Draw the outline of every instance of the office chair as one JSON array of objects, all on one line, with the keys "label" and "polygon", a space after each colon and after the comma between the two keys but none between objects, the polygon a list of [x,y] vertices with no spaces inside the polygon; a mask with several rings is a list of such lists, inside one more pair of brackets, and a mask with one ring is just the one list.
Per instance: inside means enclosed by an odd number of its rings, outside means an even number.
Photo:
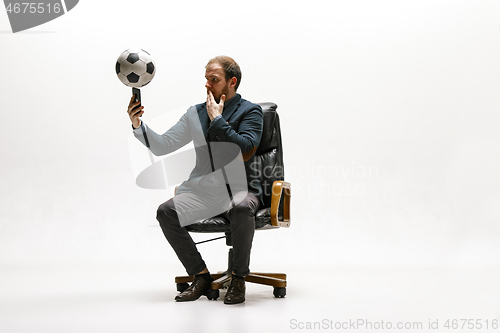
[{"label": "office chair", "polygon": [[[273,103],[258,103],[262,108],[264,117],[263,132],[260,143],[255,153],[248,162],[253,164],[253,169],[257,168],[261,173],[257,172],[263,191],[264,206],[255,214],[255,230],[273,229],[290,226],[290,212],[291,184],[284,181],[283,155],[279,117],[276,111],[277,105]],[[225,236],[212,239],[208,241],[226,237],[226,245],[230,247],[228,258],[228,267],[226,272],[211,274],[214,279],[209,290],[206,295],[209,300],[216,300],[219,296],[219,289],[225,288],[230,284],[233,267],[233,254],[230,223],[222,217],[218,216],[185,226],[190,232],[209,233],[224,232]],[[273,291],[274,297],[281,298],[286,295],[286,273],[260,273],[250,272],[245,281],[274,287]],[[176,276],[177,291],[182,292],[189,287],[188,282],[193,282],[194,276]],[[203,241],[196,244],[207,242]]]}]

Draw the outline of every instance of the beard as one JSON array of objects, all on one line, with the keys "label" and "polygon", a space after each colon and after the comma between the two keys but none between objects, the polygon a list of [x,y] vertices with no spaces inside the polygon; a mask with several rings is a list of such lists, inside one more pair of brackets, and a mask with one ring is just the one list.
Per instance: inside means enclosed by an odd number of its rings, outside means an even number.
[{"label": "beard", "polygon": [[220,103],[220,99],[222,95],[226,95],[227,98],[229,91],[229,82],[222,90],[221,94],[219,96],[215,96],[214,94],[214,99],[218,105]]}]

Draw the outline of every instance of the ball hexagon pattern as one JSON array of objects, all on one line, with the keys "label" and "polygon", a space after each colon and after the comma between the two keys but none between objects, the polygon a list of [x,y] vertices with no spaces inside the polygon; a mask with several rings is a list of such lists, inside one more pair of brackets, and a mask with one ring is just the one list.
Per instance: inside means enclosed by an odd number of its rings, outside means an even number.
[{"label": "ball hexagon pattern", "polygon": [[154,77],[156,70],[155,64],[150,54],[142,49],[136,48],[132,48],[123,52],[118,58],[115,66],[116,74],[122,83],[130,87],[134,87],[138,88],[147,85]]}]

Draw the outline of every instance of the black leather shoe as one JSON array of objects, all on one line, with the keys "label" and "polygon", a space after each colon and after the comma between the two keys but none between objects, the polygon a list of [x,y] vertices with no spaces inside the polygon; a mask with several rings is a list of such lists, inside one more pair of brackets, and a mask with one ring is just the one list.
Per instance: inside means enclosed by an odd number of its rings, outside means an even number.
[{"label": "black leather shoe", "polygon": [[227,292],[224,299],[224,304],[237,304],[245,302],[245,289],[246,291],[245,282],[245,278],[243,277],[232,275],[231,282]]},{"label": "black leather shoe", "polygon": [[203,278],[198,276],[195,276],[192,284],[184,291],[180,294],[175,297],[175,300],[179,302],[192,301],[196,300],[202,296],[206,294],[207,290],[210,289],[211,283]]}]

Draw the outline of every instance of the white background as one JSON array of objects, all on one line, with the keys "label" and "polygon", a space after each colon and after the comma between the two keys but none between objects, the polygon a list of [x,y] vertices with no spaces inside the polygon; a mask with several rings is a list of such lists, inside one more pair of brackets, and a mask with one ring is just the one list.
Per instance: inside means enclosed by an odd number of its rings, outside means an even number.
[{"label": "white background", "polygon": [[[446,319],[474,318],[489,326],[499,313],[500,232],[499,185],[500,8],[497,1],[245,1],[82,1],[66,15],[28,31],[12,34],[6,12],[0,9],[1,128],[0,133],[0,314],[1,332],[266,332],[298,331],[290,324],[293,319],[303,323],[325,319],[420,322],[439,321],[441,332]],[[170,119],[153,127],[161,133],[170,127],[183,109],[205,100],[204,67],[209,58],[223,53],[237,59],[244,73],[239,91],[248,101],[277,103],[282,125],[286,179],[292,183],[292,228],[255,233],[250,269],[258,271],[285,271],[288,275],[287,298],[274,300],[269,287],[247,284],[247,301],[240,306],[226,307],[221,300],[209,304],[206,298],[187,304],[176,304],[173,277],[185,272],[162,234],[155,217],[157,206],[171,197],[171,192],[136,187],[130,147],[131,128],[126,109],[131,93],[115,76],[115,61],[123,50],[138,46],[152,53],[158,69],[153,82],[142,89],[145,122]],[[222,240],[199,246],[211,272],[226,269],[226,246]]]},{"label": "white background", "polygon": [[[130,121],[125,111],[132,91],[117,80],[114,70],[115,60],[124,49],[137,46],[150,52],[158,65],[154,81],[142,89],[145,121],[205,100],[204,65],[213,55],[226,54],[238,60],[243,72],[240,94],[253,102],[273,101],[278,104],[281,119],[287,180],[293,184],[292,225],[288,230],[256,232],[252,261],[255,266],[280,262],[298,267],[357,268],[500,268],[499,152],[500,32],[499,4],[495,1],[296,1],[208,2],[122,1],[109,2],[85,0],[61,18],[27,31],[12,35],[5,11],[0,11],[1,114],[0,147],[0,265],[8,266],[104,264],[165,265],[180,273],[182,269],[155,221],[156,208],[172,194],[136,187],[129,156]],[[222,240],[199,248],[211,266],[225,266],[225,248]],[[157,132],[167,130],[173,123],[165,123]]]}]

